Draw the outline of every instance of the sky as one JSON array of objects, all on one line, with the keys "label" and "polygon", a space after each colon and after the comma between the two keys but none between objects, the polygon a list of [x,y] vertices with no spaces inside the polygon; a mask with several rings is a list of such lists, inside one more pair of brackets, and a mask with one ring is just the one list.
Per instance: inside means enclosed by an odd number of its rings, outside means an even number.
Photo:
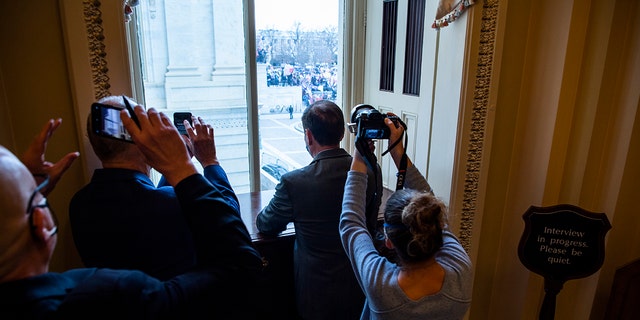
[{"label": "sky", "polygon": [[290,30],[296,21],[301,22],[302,28],[306,30],[318,29],[320,30],[327,26],[334,25],[337,29],[338,15],[338,4],[339,0],[255,0],[256,29],[273,28],[283,30]]}]

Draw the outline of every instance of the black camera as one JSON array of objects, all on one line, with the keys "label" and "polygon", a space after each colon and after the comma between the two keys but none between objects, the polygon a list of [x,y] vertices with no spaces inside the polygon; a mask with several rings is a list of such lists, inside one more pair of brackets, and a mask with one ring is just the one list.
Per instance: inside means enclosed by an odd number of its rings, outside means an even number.
[{"label": "black camera", "polygon": [[359,104],[353,108],[351,116],[351,123],[348,124],[349,131],[356,134],[356,139],[389,139],[390,135],[390,130],[384,121],[385,117],[390,119],[397,123],[399,118],[395,116],[389,116],[380,112],[370,105],[364,104]]}]

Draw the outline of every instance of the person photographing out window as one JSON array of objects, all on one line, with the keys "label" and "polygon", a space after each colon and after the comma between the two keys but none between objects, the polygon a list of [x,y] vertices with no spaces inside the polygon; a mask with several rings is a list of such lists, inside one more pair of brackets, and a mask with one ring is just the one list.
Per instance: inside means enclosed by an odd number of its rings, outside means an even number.
[{"label": "person photographing out window", "polygon": [[417,317],[433,319],[462,319],[470,306],[472,283],[472,269],[469,257],[448,227],[446,207],[434,194],[426,180],[407,157],[401,140],[404,130],[404,126],[397,126],[393,120],[387,117],[384,121],[389,131],[390,153],[397,167],[407,166],[402,188],[397,189],[387,201],[384,211],[384,230],[386,246],[395,251],[395,263],[379,254],[368,231],[364,212],[366,203],[364,193],[369,178],[367,171],[369,162],[360,151],[355,151],[345,187],[339,228],[342,243],[366,297],[361,319],[413,319]]}]

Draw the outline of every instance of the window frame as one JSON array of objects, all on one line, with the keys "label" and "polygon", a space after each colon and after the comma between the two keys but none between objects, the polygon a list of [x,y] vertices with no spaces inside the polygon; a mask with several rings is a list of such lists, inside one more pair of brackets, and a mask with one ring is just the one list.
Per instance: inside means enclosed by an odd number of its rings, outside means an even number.
[{"label": "window frame", "polygon": [[[455,145],[454,168],[451,185],[450,211],[462,213],[451,225],[460,229],[465,247],[471,246],[471,240],[479,232],[479,228],[473,228],[483,217],[482,205],[491,148],[492,129],[496,99],[497,81],[491,80],[499,74],[499,66],[485,65],[486,61],[500,60],[503,31],[496,27],[506,14],[505,6],[499,6],[497,1],[493,0],[481,5],[476,5],[465,11],[468,18],[465,27],[467,39],[464,52],[463,72],[460,96],[460,111]],[[130,77],[129,59],[124,27],[122,3],[117,1],[85,0],[59,0],[63,33],[66,49],[71,90],[74,104],[76,127],[83,155],[80,160],[85,176],[85,181],[89,182],[94,170],[100,167],[100,162],[94,154],[85,132],[85,125],[91,103],[96,100],[97,95],[106,85],[111,93],[132,95],[134,90]],[[365,42],[367,0],[341,1],[340,26],[342,36],[341,49],[343,56],[339,61],[342,89],[336,101],[341,102],[345,116],[349,117],[351,107],[363,101]],[[93,48],[102,46],[108,59],[108,74],[96,72],[100,68],[90,59]],[[353,136],[346,134],[342,145],[351,152]],[[93,32],[101,33],[102,39],[88,37]],[[488,29],[482,25],[494,26]],[[467,179],[470,175],[476,179]]]},{"label": "window frame", "polygon": [[[76,118],[78,125],[78,136],[81,137],[85,156],[83,163],[85,178],[88,182],[94,169],[101,167],[101,163],[94,154],[84,131],[84,125],[89,112],[88,106],[94,101],[108,94],[125,94],[143,103],[144,94],[140,67],[140,54],[138,50],[132,50],[132,43],[137,43],[137,36],[131,22],[125,24],[123,3],[104,1],[82,0],[82,2],[70,0],[60,0],[60,7],[64,17],[65,36],[69,50],[70,69],[73,74]],[[249,158],[250,191],[260,191],[260,157],[258,128],[257,65],[255,57],[247,52],[255,52],[255,19],[254,0],[242,0],[245,38],[245,65],[246,79],[246,94],[249,146],[248,154]],[[345,3],[350,1],[340,0],[339,19],[347,16]],[[344,96],[341,92],[335,102],[342,106],[349,106],[341,100]],[[343,28],[348,24],[343,22],[338,25],[339,35],[344,35]],[[338,69],[343,70],[343,55],[338,58]],[[352,86],[343,82],[349,77],[340,76],[343,88]],[[92,84],[77,79],[94,79]],[[344,36],[339,45],[339,49],[343,48]],[[91,57],[96,57],[99,62],[92,61]],[[105,68],[96,67],[97,64],[103,64]],[[345,115],[351,111],[343,109]],[[343,145],[349,145],[344,140]]]}]

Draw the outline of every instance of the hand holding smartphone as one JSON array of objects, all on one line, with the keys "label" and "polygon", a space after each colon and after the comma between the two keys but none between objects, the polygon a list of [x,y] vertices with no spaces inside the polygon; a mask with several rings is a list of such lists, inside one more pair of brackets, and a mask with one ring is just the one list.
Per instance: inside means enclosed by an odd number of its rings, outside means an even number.
[{"label": "hand holding smartphone", "polygon": [[[133,140],[122,124],[120,117],[121,108],[110,105],[98,103],[93,103],[91,107],[91,127],[94,133],[106,137],[133,143]],[[132,111],[128,111],[133,115],[132,117],[137,124],[139,122]]]},{"label": "hand holding smartphone", "polygon": [[188,121],[190,125],[193,125],[192,120],[192,113],[190,112],[175,112],[173,116],[174,121],[174,125],[175,125],[181,135],[188,135],[188,134],[184,125],[184,120]]},{"label": "hand holding smartphone", "polygon": [[[91,123],[93,132],[101,136],[133,143],[133,141],[130,135],[126,130],[121,122],[120,115],[121,108],[107,104],[93,103],[91,107]],[[192,112],[175,112],[173,116],[174,120],[174,124],[181,135],[187,135],[187,132],[183,122],[185,120],[192,124]],[[128,100],[123,95],[124,104],[134,122],[140,127],[139,121],[133,110],[133,109]]]}]

